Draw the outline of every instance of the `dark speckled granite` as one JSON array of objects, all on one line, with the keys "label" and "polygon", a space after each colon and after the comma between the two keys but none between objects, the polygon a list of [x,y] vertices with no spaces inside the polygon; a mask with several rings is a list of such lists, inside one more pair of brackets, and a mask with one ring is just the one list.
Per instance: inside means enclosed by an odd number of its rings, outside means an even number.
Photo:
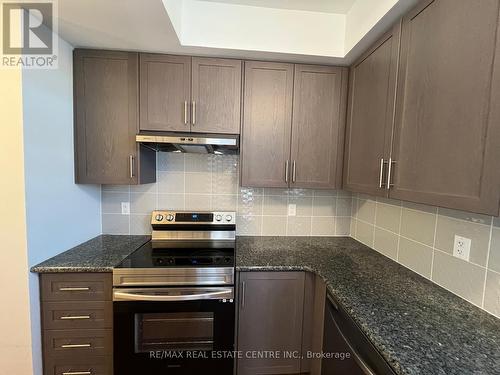
[{"label": "dark speckled granite", "polygon": [[483,374],[500,374],[500,320],[495,318],[460,298],[354,240],[347,237],[328,238],[321,237],[238,237],[236,268],[243,271],[256,270],[305,270],[314,272],[325,280],[329,293],[343,305],[398,374],[444,374],[448,375]]},{"label": "dark speckled granite", "polygon": [[[354,240],[347,237],[237,237],[236,268],[243,271],[270,270],[282,271],[291,270],[302,270],[314,272],[325,280],[329,293],[342,304],[398,374],[441,374],[445,375],[500,374],[500,320],[495,318],[460,298]],[[103,235],[95,238],[33,267],[31,272],[109,272],[125,258],[148,240],[150,236],[127,236]]]},{"label": "dark speckled granite", "polygon": [[109,272],[125,258],[149,240],[149,236],[106,235],[105,235],[101,235],[45,261],[31,268],[31,272],[43,273],[62,272]]}]

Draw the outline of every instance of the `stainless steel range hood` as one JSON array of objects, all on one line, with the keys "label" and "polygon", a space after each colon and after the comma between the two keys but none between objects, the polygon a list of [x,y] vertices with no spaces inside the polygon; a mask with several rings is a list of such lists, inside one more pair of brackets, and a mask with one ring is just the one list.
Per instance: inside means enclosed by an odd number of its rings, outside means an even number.
[{"label": "stainless steel range hood", "polygon": [[228,135],[193,133],[182,133],[170,132],[146,133],[142,132],[136,135],[136,142],[140,143],[157,151],[170,152],[196,153],[203,154],[237,154],[239,151],[239,135]]}]

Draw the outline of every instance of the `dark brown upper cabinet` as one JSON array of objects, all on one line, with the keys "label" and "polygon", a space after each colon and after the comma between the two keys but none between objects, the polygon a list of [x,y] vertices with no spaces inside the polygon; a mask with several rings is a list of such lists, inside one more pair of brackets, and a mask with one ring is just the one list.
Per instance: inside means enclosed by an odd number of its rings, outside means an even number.
[{"label": "dark brown upper cabinet", "polygon": [[334,188],[339,187],[341,181],[344,132],[344,123],[347,82],[347,70],[343,68],[262,62],[245,62],[245,82],[241,161],[242,174],[240,183],[244,186],[259,187]]},{"label": "dark brown upper cabinet", "polygon": [[191,80],[191,56],[177,56],[153,54],[140,54],[140,130],[159,131],[190,131]]},{"label": "dark brown upper cabinet", "polygon": [[383,196],[388,196],[388,191],[384,183],[385,179],[384,175],[391,152],[391,140],[394,120],[396,81],[398,64],[401,23],[398,23],[357,60],[350,69],[349,100],[346,134],[344,168],[344,188],[351,191]]},{"label": "dark brown upper cabinet", "polygon": [[401,41],[401,57],[398,84],[395,128],[392,152],[392,169],[393,179],[389,197],[468,211],[497,215],[499,209],[500,187],[500,175],[498,163],[500,159],[500,69],[499,0],[469,1],[443,0],[425,0],[403,18]]},{"label": "dark brown upper cabinet", "polygon": [[175,131],[209,133],[236,134],[240,133],[241,85],[241,77],[242,63],[238,60],[209,58],[192,58],[188,56],[176,56],[152,54],[140,54],[140,129],[147,131]]},{"label": "dark brown upper cabinet", "polygon": [[344,148],[344,136],[348,73],[347,68],[309,65],[295,65],[291,151],[291,179],[290,187],[297,188],[303,188],[332,189],[340,187],[342,176],[342,164]]},{"label": "dark brown upper cabinet", "polygon": [[242,132],[241,159],[241,182],[243,186],[262,187],[287,187],[289,179],[289,166],[293,85],[293,64],[262,62],[245,62],[244,110]]},{"label": "dark brown upper cabinet", "polygon": [[136,144],[135,138],[138,128],[138,53],[86,50],[75,49],[74,57],[75,168],[75,179],[77,183],[102,184],[133,184],[155,182],[156,157],[154,152]]},{"label": "dark brown upper cabinet", "polygon": [[238,60],[211,58],[199,58],[193,57],[192,62],[192,84],[191,131],[196,132],[209,133],[236,134],[240,134],[241,110],[242,70],[242,62]]}]

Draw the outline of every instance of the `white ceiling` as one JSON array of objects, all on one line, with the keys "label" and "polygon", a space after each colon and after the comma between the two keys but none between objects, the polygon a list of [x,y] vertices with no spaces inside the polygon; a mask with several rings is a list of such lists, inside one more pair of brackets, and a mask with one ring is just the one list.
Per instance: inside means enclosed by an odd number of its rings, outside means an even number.
[{"label": "white ceiling", "polygon": [[299,10],[321,12],[346,14],[357,0],[201,0],[204,1],[217,2],[235,4],[254,6],[261,7],[282,9]]},{"label": "white ceiling", "polygon": [[[208,56],[229,57],[248,59],[277,60],[294,62],[348,65],[417,0],[221,0],[217,2],[208,0],[58,0],[59,35],[75,47]],[[347,3],[355,3],[348,15],[312,12],[283,9],[285,5],[295,6],[347,7]],[[253,7],[246,9],[227,3],[264,3],[268,5],[281,3],[281,8]],[[172,3],[174,10],[166,10],[164,3]],[[230,22],[224,16],[230,14]],[[350,25],[355,27],[345,27],[346,22]],[[355,21],[349,23],[349,16]],[[345,35],[348,29],[354,29]],[[352,36],[349,41],[346,35]]]}]

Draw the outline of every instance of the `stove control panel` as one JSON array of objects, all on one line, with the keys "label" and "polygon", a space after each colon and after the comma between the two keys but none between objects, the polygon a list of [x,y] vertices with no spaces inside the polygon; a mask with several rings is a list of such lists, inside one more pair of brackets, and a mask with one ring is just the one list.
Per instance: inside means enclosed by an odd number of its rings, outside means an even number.
[{"label": "stove control panel", "polygon": [[219,225],[224,224],[235,225],[236,219],[236,213],[229,211],[216,211],[212,212],[202,211],[198,212],[188,211],[167,211],[159,210],[153,212],[151,224],[156,226],[161,225],[175,225],[184,224],[182,225],[190,224]]}]

